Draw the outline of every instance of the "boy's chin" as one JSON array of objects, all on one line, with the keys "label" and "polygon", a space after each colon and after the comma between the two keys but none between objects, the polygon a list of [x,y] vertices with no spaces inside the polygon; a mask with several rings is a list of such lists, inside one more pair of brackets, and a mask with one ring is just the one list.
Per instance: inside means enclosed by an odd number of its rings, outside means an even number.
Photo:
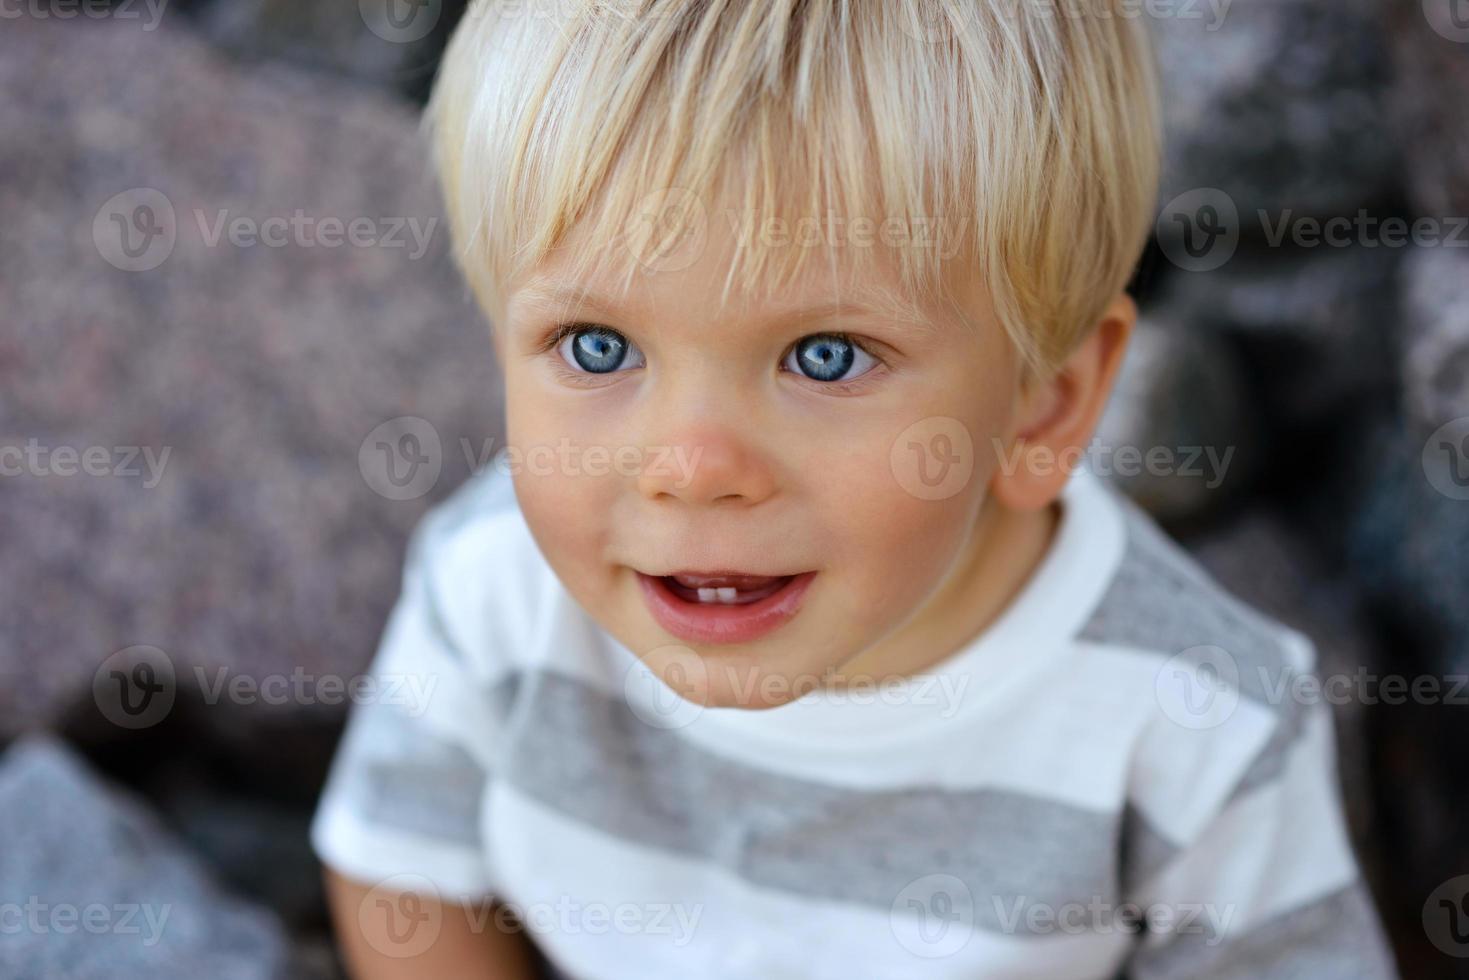
[{"label": "boy's chin", "polygon": [[789,672],[771,666],[780,659],[774,650],[765,655],[748,659],[712,657],[703,662],[703,682],[690,692],[688,699],[707,707],[740,709],[758,711],[776,708],[801,698],[825,686],[825,674],[819,671]]}]

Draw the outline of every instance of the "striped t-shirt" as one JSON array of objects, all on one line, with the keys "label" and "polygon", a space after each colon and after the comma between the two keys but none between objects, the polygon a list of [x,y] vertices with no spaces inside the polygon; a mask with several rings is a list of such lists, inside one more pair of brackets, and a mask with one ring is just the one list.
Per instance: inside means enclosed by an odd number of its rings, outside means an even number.
[{"label": "striped t-shirt", "polygon": [[317,855],[340,873],[377,886],[362,915],[399,913],[393,955],[430,944],[442,925],[393,893],[417,890],[463,905],[475,928],[495,928],[487,899],[503,903],[556,971],[573,980],[947,978],[1191,978],[1383,978],[1397,975],[1345,830],[1329,709],[1297,681],[1315,668],[1309,641],[1228,596],[1137,508],[1083,470],[1069,482],[1052,547],[1020,594],[980,637],[905,683],[810,695],[775,709],[703,708],[679,698],[580,608],[539,553],[504,470],[492,464],[430,512],[411,539],[400,596],[343,739],[311,831]]}]

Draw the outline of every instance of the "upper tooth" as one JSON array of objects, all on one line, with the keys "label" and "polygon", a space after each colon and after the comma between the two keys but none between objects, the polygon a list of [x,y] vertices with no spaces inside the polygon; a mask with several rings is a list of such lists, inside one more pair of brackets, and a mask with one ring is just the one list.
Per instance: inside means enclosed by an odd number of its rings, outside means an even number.
[{"label": "upper tooth", "polygon": [[716,602],[729,603],[735,603],[738,591],[735,587],[721,587],[715,588],[701,587],[697,589],[698,601],[708,603]]}]

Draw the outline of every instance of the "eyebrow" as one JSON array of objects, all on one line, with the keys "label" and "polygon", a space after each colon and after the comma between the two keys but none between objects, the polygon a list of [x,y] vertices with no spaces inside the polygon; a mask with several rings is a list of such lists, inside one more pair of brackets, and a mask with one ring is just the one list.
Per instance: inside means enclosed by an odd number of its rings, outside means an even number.
[{"label": "eyebrow", "polygon": [[[558,306],[563,309],[588,308],[597,310],[609,316],[616,316],[622,312],[617,302],[581,287],[570,287],[540,280],[531,280],[513,295],[512,304],[527,303],[539,307]],[[772,325],[850,315],[894,317],[900,307],[887,308],[863,303],[859,297],[870,290],[857,290],[857,296],[847,300],[822,302],[810,306],[777,308],[761,318]],[[941,329],[941,325],[926,318],[915,319],[910,316],[901,316],[901,323],[933,332]]]}]

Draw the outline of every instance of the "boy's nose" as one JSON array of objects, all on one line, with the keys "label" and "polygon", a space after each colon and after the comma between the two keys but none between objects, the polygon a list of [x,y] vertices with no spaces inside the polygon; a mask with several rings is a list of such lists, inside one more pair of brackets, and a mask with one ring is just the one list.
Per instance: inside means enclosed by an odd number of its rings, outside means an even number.
[{"label": "boy's nose", "polygon": [[770,466],[761,457],[760,453],[746,442],[740,433],[721,426],[703,425],[680,427],[678,436],[664,445],[651,447],[638,478],[639,491],[648,499],[656,502],[677,500],[692,505],[756,505],[775,493],[776,482]]}]

